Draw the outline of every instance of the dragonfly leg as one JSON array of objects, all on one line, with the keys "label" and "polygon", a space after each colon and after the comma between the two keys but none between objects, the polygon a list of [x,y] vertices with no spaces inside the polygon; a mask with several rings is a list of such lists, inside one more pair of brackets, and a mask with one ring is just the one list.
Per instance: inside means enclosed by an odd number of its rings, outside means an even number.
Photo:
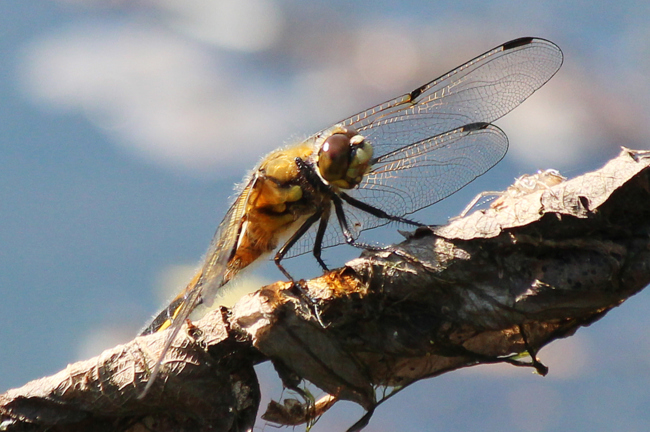
[{"label": "dragonfly leg", "polygon": [[[274,261],[276,265],[280,270],[290,281],[295,282],[293,278],[285,268],[280,264],[286,254],[296,243],[299,239],[303,237],[312,225],[318,220],[322,218],[324,212],[323,209],[318,209],[315,213],[308,217],[305,221],[283,246],[279,249],[274,258]],[[324,264],[320,258],[320,245],[318,245],[319,256],[316,257],[322,267]]]},{"label": "dragonfly leg", "polygon": [[334,205],[335,211],[341,230],[344,236],[347,243],[351,245],[356,245],[356,241],[349,228],[345,213],[343,209],[342,204],[341,198],[337,195],[332,195],[332,201]]},{"label": "dragonfly leg", "polygon": [[[342,205],[342,202],[338,195],[335,195],[331,198],[334,204],[336,215],[347,244],[362,249],[372,251],[383,251],[389,248],[385,246],[377,246],[359,242],[355,238],[349,228]],[[364,206],[364,207],[354,205],[360,209],[368,212],[378,217],[384,217],[367,210],[369,208],[382,214],[387,216],[387,219],[408,223],[415,225],[421,226],[421,224],[397,217],[393,217],[382,211],[352,198],[342,193],[340,197],[346,196],[345,200],[349,203],[348,198]]]},{"label": "dragonfly leg", "polygon": [[418,226],[423,226],[424,224],[402,217],[398,216],[391,215],[380,209],[363,202],[354,198],[344,192],[340,193],[340,197],[350,205],[375,216],[379,218],[386,219],[411,225]]},{"label": "dragonfly leg", "polygon": [[[318,322],[323,328],[327,327],[324,323],[321,318],[320,312],[317,301],[313,299],[300,283],[295,281],[288,271],[281,265],[281,261],[291,248],[309,229],[316,221],[322,218],[325,210],[319,209],[306,220],[283,246],[279,249],[274,258],[274,262],[279,269],[292,283],[292,287],[298,291],[301,297],[305,299],[311,304],[316,318]],[[326,269],[325,265],[320,256],[320,244],[318,244],[318,250],[315,249],[314,255],[321,266]],[[319,227],[319,232],[321,231],[322,223]],[[321,233],[321,241],[323,235]]]},{"label": "dragonfly leg", "polygon": [[[319,212],[315,213],[319,215],[320,221],[312,252],[314,257],[325,272],[329,271],[328,267],[321,258],[322,247],[322,243],[329,219],[331,206],[328,202]],[[314,172],[313,167],[309,166],[302,158],[296,157],[295,162],[302,175],[301,178],[307,188],[316,189],[323,186],[322,181]]]},{"label": "dragonfly leg", "polygon": [[321,257],[322,243],[327,226],[329,221],[330,211],[331,206],[328,205],[321,216],[319,225],[314,244],[313,255],[326,273],[329,269],[324,262]]}]

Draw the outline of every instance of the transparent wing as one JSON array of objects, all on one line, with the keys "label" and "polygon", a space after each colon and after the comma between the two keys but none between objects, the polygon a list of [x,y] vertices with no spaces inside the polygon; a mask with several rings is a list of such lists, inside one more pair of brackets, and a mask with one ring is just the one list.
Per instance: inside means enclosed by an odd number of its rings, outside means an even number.
[{"label": "transparent wing", "polygon": [[[501,129],[488,123],[474,123],[409,145],[378,158],[372,170],[364,179],[358,188],[347,192],[352,196],[391,215],[402,217],[445,198],[455,192],[486,172],[503,158],[508,148],[508,138]],[[348,226],[356,239],[363,231],[387,224],[389,220],[380,218],[343,202]],[[323,241],[323,249],[344,243],[344,238],[333,211]],[[291,257],[309,252],[313,247],[316,232],[314,227],[286,256]]]},{"label": "transparent wing", "polygon": [[559,47],[547,40],[535,38],[521,38],[506,43],[481,55],[444,75],[404,95],[375,106],[341,121],[342,125],[354,127],[372,144],[376,155],[380,156],[400,148],[455,129],[467,124],[482,122],[491,123],[511,111],[549,80],[561,67],[564,58]]},{"label": "transparent wing", "polygon": [[202,269],[203,275],[201,291],[201,295],[204,301],[210,302],[220,287],[235,276],[235,274],[226,274],[229,262],[235,252],[241,233],[245,214],[251,193],[258,179],[257,175],[253,175],[231,206],[224,218],[217,229],[206,255]]},{"label": "transparent wing", "polygon": [[213,237],[202,267],[191,281],[170,303],[164,310],[160,312],[149,326],[143,331],[142,335],[153,333],[165,327],[165,323],[172,321],[176,323],[183,322],[201,300],[209,302],[219,289],[228,280],[224,279],[229,261],[235,250],[240,233],[247,202],[255,180],[254,178],[249,181],[247,185],[235,200],[219,225]]},{"label": "transparent wing", "polygon": [[[501,130],[493,126],[471,129],[481,123],[491,123],[515,108],[550,79],[562,65],[563,55],[559,47],[547,40],[536,38],[521,38],[506,43],[475,58],[442,76],[408,93],[361,112],[339,122],[345,126],[354,127],[373,147],[376,158],[371,172],[351,195],[394,216],[409,215],[452,194],[485,172],[503,158],[508,146],[507,138]],[[350,228],[357,236],[363,231],[389,223],[344,203]],[[322,243],[324,248],[344,243],[338,222],[332,216]],[[303,254],[313,249],[316,226],[288,252],[287,257]]]},{"label": "transparent wing", "polygon": [[[441,200],[454,193],[490,169],[504,157],[508,148],[508,138],[501,129],[488,123],[474,123],[401,148],[378,158],[371,171],[364,179],[357,189],[350,191],[351,195],[366,203],[383,210],[390,215],[405,216]],[[377,225],[365,221],[361,229],[369,229]]]},{"label": "transparent wing", "polygon": [[235,250],[241,230],[242,222],[249,196],[255,181],[254,176],[232,205],[217,229],[205,258],[204,264],[192,280],[180,294],[161,312],[155,317],[153,321],[141,334],[146,335],[170,327],[169,332],[159,358],[153,368],[147,384],[140,397],[146,394],[157,377],[165,355],[188,317],[202,301],[211,302],[217,292],[233,275],[227,275],[228,263]]}]

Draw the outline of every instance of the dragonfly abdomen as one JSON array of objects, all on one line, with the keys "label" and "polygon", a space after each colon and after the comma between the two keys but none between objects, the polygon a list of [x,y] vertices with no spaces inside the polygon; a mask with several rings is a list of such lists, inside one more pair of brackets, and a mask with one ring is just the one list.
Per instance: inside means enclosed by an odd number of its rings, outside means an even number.
[{"label": "dragonfly abdomen", "polygon": [[189,293],[196,289],[202,277],[202,270],[199,270],[185,288],[170,303],[166,308],[165,307],[139,335],[143,336],[164,330],[171,326],[185,302]]}]

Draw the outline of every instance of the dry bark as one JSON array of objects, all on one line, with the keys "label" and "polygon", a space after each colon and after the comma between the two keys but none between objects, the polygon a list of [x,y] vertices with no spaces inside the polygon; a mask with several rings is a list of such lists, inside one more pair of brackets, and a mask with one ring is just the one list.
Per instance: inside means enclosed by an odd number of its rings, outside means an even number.
[{"label": "dry bark", "polygon": [[[294,293],[288,283],[275,283],[241,299],[232,309],[215,311],[183,330],[167,356],[162,373],[146,397],[138,399],[166,333],[137,338],[87,361],[76,363],[53,376],[40,379],[0,395],[1,428],[8,431],[111,430],[208,430],[239,431],[252,429],[259,406],[259,389],[253,366],[259,362],[272,360],[285,384],[300,393],[299,384],[304,378],[331,395],[321,401],[291,400],[270,405],[265,418],[284,424],[298,424],[309,421],[340,399],[356,401],[370,412],[352,428],[361,429],[379,402],[377,389],[398,390],[420,379],[483,363],[505,362],[535,367],[542,375],[547,371],[534,355],[541,347],[597,320],[650,282],[650,153],[626,150],[600,170],[524,196],[504,198],[497,207],[477,212],[443,226],[417,229],[406,241],[382,251],[366,252],[340,269],[304,283],[317,303],[321,325],[310,305]],[[530,362],[515,354],[530,353]]]}]

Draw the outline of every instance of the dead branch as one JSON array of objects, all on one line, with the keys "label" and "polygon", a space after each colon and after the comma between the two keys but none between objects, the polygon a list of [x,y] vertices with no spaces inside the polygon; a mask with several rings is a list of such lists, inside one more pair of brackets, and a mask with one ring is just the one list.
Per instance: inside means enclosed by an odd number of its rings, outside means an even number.
[{"label": "dead branch", "polygon": [[[162,333],[141,337],[90,360],[69,365],[65,370],[0,395],[1,428],[8,431],[113,430],[210,430],[239,431],[252,429],[259,406],[259,389],[253,365],[271,359],[286,385],[301,393],[298,384],[305,378],[331,395],[319,402],[290,400],[270,406],[265,418],[284,424],[303,424],[323,412],[339,399],[355,401],[372,413],[378,403],[376,388],[400,389],[418,380],[476,364],[502,362],[535,367],[542,375],[547,371],[534,355],[541,347],[595,321],[649,284],[650,278],[650,153],[626,150],[600,170],[521,197],[503,198],[498,207],[480,211],[444,226],[419,229],[404,242],[380,252],[366,252],[343,268],[304,283],[311,296],[318,301],[322,328],[309,304],[293,293],[289,284],[275,283],[241,299],[229,312],[223,308],[188,326],[177,338],[157,382],[144,399],[138,399],[166,334]],[[369,415],[353,427],[362,429]],[[516,355],[530,353],[530,362]]]}]

